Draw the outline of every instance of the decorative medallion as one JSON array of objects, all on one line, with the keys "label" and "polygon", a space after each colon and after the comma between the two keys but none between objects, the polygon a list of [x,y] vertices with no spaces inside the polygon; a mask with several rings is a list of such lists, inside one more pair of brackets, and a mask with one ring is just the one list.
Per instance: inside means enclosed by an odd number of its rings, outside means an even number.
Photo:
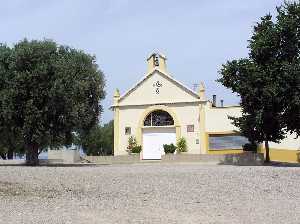
[{"label": "decorative medallion", "polygon": [[156,94],[159,94],[160,92],[160,88],[162,87],[162,83],[159,82],[161,81],[156,81],[153,85],[154,88],[155,86],[155,90]]}]

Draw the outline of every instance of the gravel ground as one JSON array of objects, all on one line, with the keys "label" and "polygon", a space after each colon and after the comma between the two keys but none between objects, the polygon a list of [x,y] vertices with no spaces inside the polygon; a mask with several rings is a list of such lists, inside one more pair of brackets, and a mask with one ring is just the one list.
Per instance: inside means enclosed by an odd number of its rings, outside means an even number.
[{"label": "gravel ground", "polygon": [[135,165],[106,165],[94,167],[22,167],[4,166],[0,167],[0,223],[6,224],[13,223],[70,223],[74,224],[113,223],[224,223],[232,224],[256,223],[300,223],[300,167],[246,167],[191,164],[137,164]]}]

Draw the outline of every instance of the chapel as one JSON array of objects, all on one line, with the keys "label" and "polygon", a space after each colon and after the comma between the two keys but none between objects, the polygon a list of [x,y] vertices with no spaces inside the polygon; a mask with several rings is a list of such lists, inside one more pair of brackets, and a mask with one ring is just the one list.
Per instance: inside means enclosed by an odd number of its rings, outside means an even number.
[{"label": "chapel", "polygon": [[[207,99],[205,91],[205,85],[201,82],[197,91],[192,90],[176,79],[174,75],[169,73],[167,67],[167,60],[166,56],[160,53],[153,53],[147,59],[147,71],[142,77],[142,79],[126,92],[121,95],[117,88],[114,94],[112,109],[114,113],[114,156],[128,154],[128,141],[130,137],[135,139],[138,145],[142,147],[140,158],[146,160],[159,160],[164,153],[163,144],[175,144],[181,138],[185,138],[187,145],[187,154],[224,154],[241,153],[243,145],[248,142],[246,138],[239,135],[237,128],[232,124],[228,116],[233,116],[237,117],[241,115],[241,109],[239,105],[231,106],[217,105],[215,95],[212,101]],[[271,159],[285,161],[297,161],[297,153],[300,148],[300,140],[291,135],[280,144],[271,143]],[[259,150],[264,151],[263,146]]]}]

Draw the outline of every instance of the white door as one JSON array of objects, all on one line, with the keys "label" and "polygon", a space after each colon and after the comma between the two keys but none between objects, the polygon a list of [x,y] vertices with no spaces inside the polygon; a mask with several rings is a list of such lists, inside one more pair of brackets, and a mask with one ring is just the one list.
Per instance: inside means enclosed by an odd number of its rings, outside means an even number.
[{"label": "white door", "polygon": [[176,142],[176,133],[175,128],[162,128],[156,127],[158,128],[148,128],[143,130],[143,149],[142,156],[143,154],[143,159],[161,159],[161,155],[164,154],[163,144],[169,144],[173,143],[175,146]]}]

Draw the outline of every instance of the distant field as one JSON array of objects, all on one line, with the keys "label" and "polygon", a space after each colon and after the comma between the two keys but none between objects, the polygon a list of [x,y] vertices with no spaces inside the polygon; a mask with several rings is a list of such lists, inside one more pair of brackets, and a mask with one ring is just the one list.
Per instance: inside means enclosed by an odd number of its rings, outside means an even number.
[{"label": "distant field", "polygon": [[137,164],[135,165],[106,165],[94,167],[4,167],[0,167],[0,223],[6,224],[13,223],[73,223],[77,224],[110,223],[224,223],[232,224],[253,223],[300,223],[300,167],[246,167],[188,164]]}]

